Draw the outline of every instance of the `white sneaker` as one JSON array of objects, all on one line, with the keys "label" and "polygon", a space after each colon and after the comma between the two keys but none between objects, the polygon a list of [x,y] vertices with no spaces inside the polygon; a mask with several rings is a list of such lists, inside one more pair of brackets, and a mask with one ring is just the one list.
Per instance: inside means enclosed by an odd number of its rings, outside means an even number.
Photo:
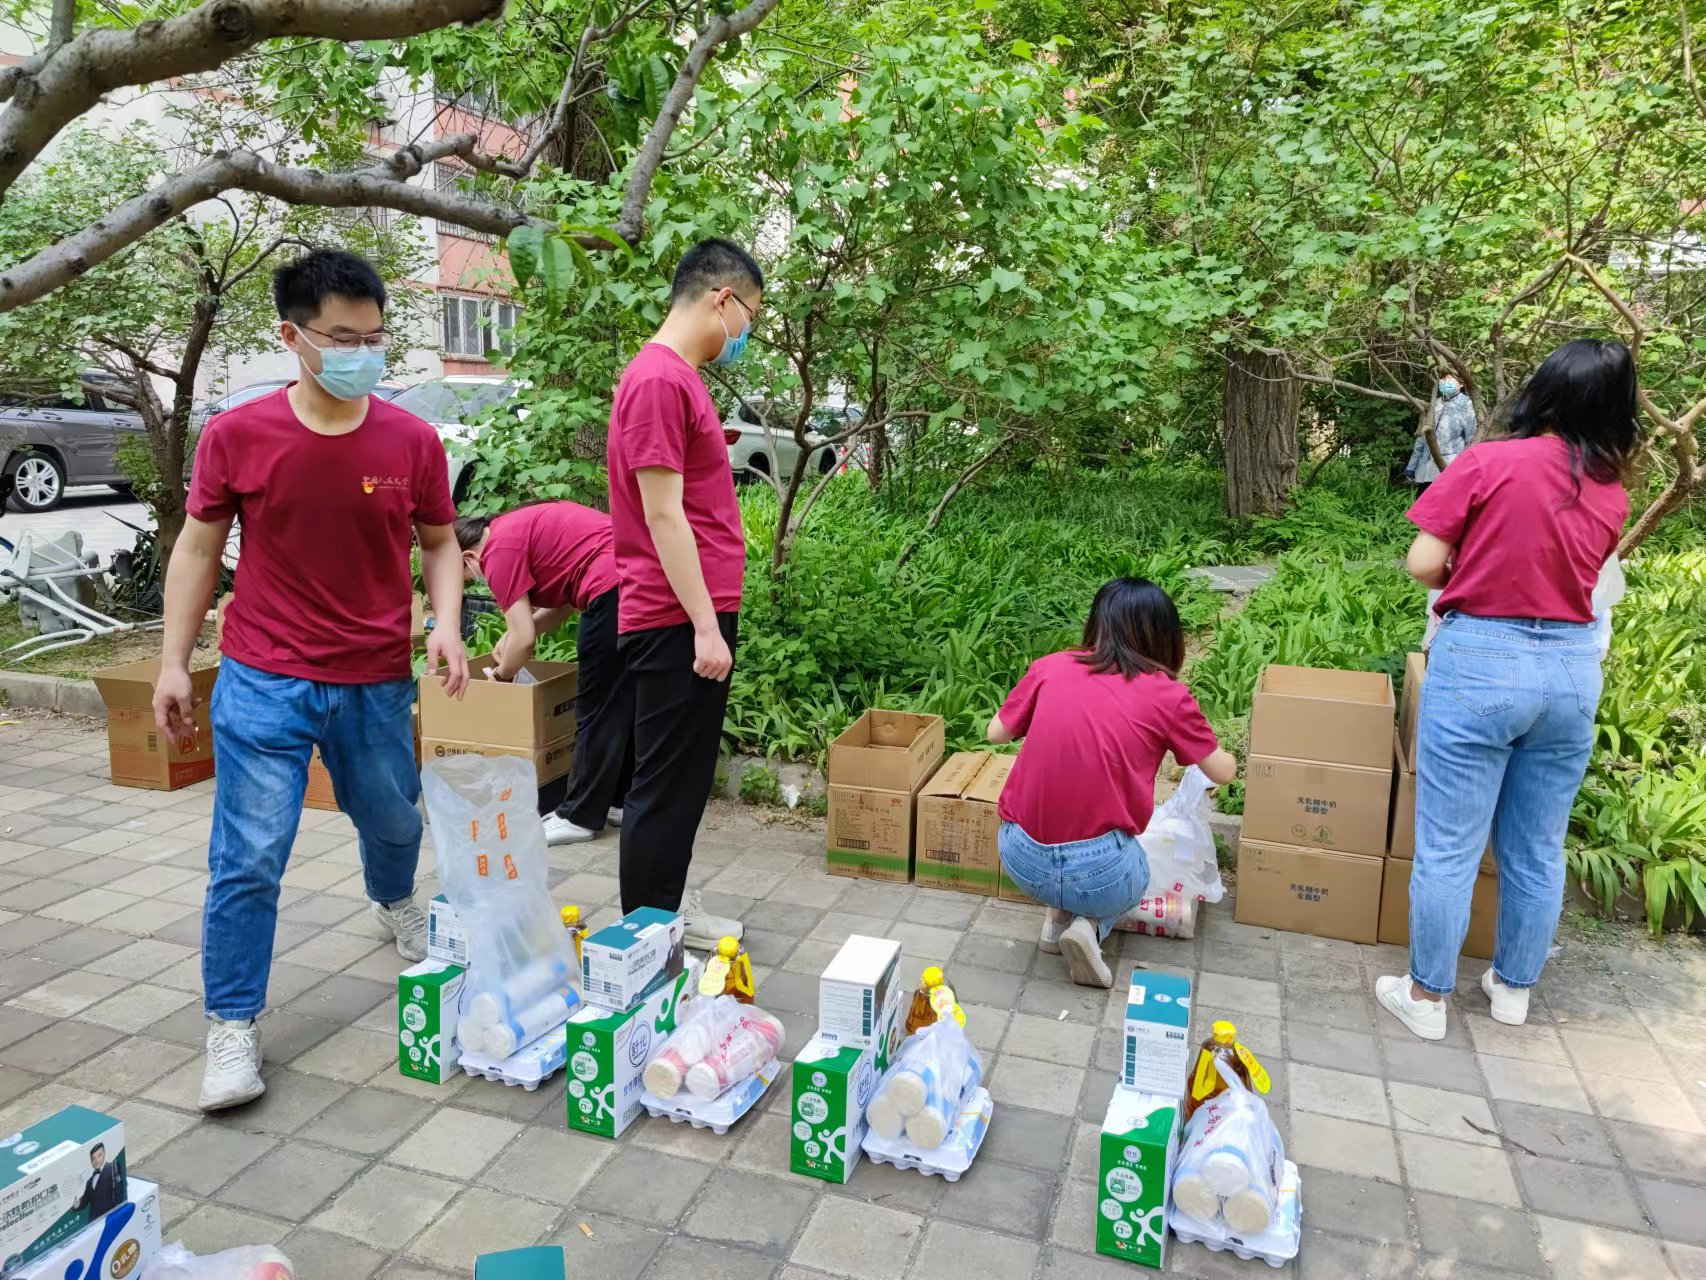
[{"label": "white sneaker", "polygon": [[609,808],[607,815],[607,822],[611,827],[620,828],[623,821],[623,810],[621,806]]},{"label": "white sneaker", "polygon": [[1443,1039],[1447,1031],[1447,1015],[1444,1001],[1417,1000],[1411,994],[1411,979],[1406,976],[1382,976],[1375,981],[1377,1001],[1404,1024],[1413,1033],[1424,1040],[1437,1041]]},{"label": "white sneaker", "polygon": [[596,838],[597,833],[553,813],[544,817],[543,824],[547,845],[553,847],[590,841]]},{"label": "white sneaker", "polygon": [[738,940],[743,937],[743,925],[737,920],[708,914],[703,904],[701,890],[689,890],[683,900],[681,910],[684,919],[686,947],[703,951],[715,951],[721,938],[732,937]]},{"label": "white sneaker", "polygon": [[215,1111],[245,1104],[261,1096],[266,1088],[260,1075],[261,1053],[259,1030],[254,1020],[232,1021],[213,1019],[207,1033],[204,1075],[199,1098],[199,1108],[204,1111]]},{"label": "white sneaker", "polygon": [[1038,949],[1045,954],[1056,955],[1061,954],[1060,938],[1066,925],[1057,919],[1053,910],[1046,907],[1038,942]]},{"label": "white sneaker", "polygon": [[406,960],[417,962],[426,959],[428,926],[427,915],[411,897],[388,906],[377,902],[371,903],[371,912],[375,920],[394,937],[398,953]]},{"label": "white sneaker", "polygon": [[1066,960],[1072,979],[1077,984],[1107,989],[1112,987],[1112,972],[1103,957],[1100,937],[1094,924],[1083,917],[1076,917],[1061,932],[1059,938],[1059,950]]},{"label": "white sneaker", "polygon": [[1519,1026],[1525,1024],[1528,1012],[1530,988],[1512,988],[1497,979],[1491,966],[1482,974],[1481,985],[1491,1004],[1491,1016],[1495,1020],[1508,1025]]}]

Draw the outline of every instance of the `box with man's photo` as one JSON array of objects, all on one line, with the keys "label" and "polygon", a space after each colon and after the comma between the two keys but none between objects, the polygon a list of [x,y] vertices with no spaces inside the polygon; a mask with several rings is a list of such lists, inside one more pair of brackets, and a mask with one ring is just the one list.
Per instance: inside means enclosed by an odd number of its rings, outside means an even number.
[{"label": "box with man's photo", "polygon": [[8,1271],[62,1244],[128,1199],[123,1122],[81,1106],[69,1106],[18,1132],[0,1136],[0,1271]]}]

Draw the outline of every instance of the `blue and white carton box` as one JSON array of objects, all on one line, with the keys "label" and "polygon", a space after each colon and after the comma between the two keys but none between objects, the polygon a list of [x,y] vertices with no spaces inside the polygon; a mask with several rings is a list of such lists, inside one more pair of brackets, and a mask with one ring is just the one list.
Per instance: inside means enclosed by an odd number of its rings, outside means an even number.
[{"label": "blue and white carton box", "polygon": [[467,932],[460,922],[454,909],[442,893],[430,900],[428,911],[428,959],[442,963],[458,965],[466,969],[469,965],[469,949]]},{"label": "blue and white carton box", "polygon": [[1190,1022],[1191,986],[1190,978],[1166,971],[1134,969],[1128,990],[1120,1084],[1166,1098],[1179,1098],[1185,1091],[1191,1061]]},{"label": "blue and white carton box", "polygon": [[684,971],[684,922],[680,913],[653,908],[639,908],[586,938],[582,945],[583,995],[588,1004],[614,1012],[623,1012],[635,1006]]},{"label": "blue and white carton box", "polygon": [[103,1215],[126,1202],[126,1159],[123,1121],[80,1106],[69,1106],[18,1132],[0,1137],[0,1271],[10,1277],[13,1269],[58,1247]]},{"label": "blue and white carton box", "polygon": [[7,1280],[138,1280],[147,1264],[161,1248],[162,1215],[157,1185],[131,1177],[126,1201],[102,1216],[61,1246],[23,1266],[21,1270],[6,1272]]}]

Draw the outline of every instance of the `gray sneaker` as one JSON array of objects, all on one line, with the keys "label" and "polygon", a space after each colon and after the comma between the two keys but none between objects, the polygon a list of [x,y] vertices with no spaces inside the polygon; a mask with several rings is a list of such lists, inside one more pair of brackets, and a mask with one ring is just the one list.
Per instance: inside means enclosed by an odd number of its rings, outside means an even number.
[{"label": "gray sneaker", "polygon": [[685,944],[688,948],[704,951],[715,951],[721,937],[732,937],[738,940],[743,937],[743,925],[737,920],[709,914],[704,907],[701,890],[691,890],[684,897],[681,909],[684,920]]},{"label": "gray sneaker", "polygon": [[396,949],[401,956],[412,963],[426,959],[428,926],[427,915],[411,897],[388,905],[375,902],[370,905],[373,918],[395,939]]},{"label": "gray sneaker", "polygon": [[1062,931],[1059,941],[1061,952],[1067,963],[1072,979],[1077,984],[1108,989],[1112,987],[1112,972],[1103,958],[1101,942],[1095,924],[1082,917],[1077,917]]}]

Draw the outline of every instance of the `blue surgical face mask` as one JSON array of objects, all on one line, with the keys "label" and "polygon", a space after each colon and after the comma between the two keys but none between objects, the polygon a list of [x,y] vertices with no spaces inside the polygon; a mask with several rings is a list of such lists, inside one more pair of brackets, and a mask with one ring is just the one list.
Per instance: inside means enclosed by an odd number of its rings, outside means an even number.
[{"label": "blue surgical face mask", "polygon": [[370,394],[383,376],[385,368],[385,353],[380,349],[364,346],[353,351],[316,347],[321,359],[321,371],[309,371],[321,388],[336,398],[348,401],[358,400]]},{"label": "blue surgical face mask", "polygon": [[1439,393],[1444,398],[1449,399],[1455,397],[1459,392],[1459,385],[1454,379],[1442,379],[1438,384]]},{"label": "blue surgical face mask", "polygon": [[738,335],[729,335],[726,323],[719,312],[719,321],[723,326],[725,333],[725,340],[722,348],[712,363],[721,366],[730,365],[737,361],[746,348],[750,332],[750,320],[746,321]]}]

